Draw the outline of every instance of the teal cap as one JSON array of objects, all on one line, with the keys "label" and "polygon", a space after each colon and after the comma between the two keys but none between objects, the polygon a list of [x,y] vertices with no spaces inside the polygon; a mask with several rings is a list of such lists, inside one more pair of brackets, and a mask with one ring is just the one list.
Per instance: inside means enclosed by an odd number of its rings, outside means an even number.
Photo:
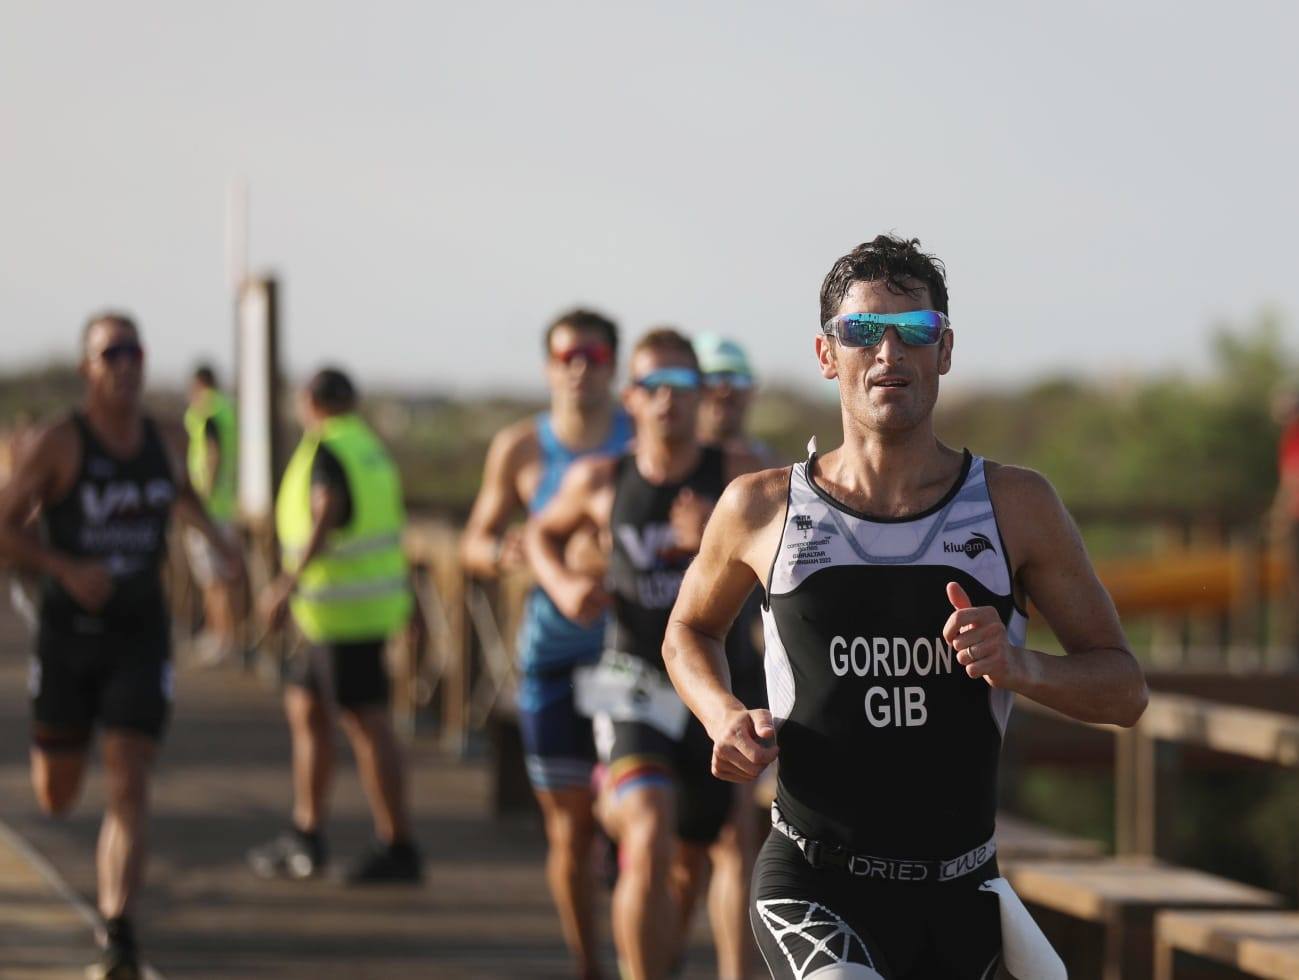
[{"label": "teal cap", "polygon": [[744,349],[737,343],[714,333],[704,333],[696,336],[693,345],[699,364],[700,371],[705,374],[728,372],[752,378],[753,372]]}]

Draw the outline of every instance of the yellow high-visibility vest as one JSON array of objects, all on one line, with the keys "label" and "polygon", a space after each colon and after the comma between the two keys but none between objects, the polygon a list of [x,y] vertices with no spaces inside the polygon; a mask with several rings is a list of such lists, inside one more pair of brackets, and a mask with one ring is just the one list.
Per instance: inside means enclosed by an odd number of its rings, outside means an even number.
[{"label": "yellow high-visibility vest", "polygon": [[357,414],[332,416],[303,437],[287,467],[276,500],[276,526],[285,568],[296,571],[314,528],[310,506],[312,465],[318,448],[323,446],[338,459],[346,476],[353,509],[349,523],[328,533],[323,550],[301,570],[290,608],[298,627],[312,642],[345,642],[384,638],[398,629],[408,620],[412,607],[407,564],[400,542],[405,516],[399,473],[385,447]]},{"label": "yellow high-visibility vest", "polygon": [[[188,435],[187,466],[190,482],[199,494],[209,514],[214,520],[226,522],[233,520],[236,512],[237,436],[236,418],[233,405],[223,393],[209,389],[196,403],[188,407],[183,418]],[[214,482],[208,487],[208,441],[206,435],[206,423],[210,418],[215,424],[220,455]]]}]

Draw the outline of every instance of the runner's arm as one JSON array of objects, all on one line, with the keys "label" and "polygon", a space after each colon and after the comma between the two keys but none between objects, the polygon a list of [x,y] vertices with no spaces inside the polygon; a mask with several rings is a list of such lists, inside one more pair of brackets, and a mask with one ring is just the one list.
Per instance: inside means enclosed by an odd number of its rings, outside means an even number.
[{"label": "runner's arm", "polygon": [[223,534],[211,518],[197,491],[190,481],[187,467],[182,464],[179,453],[177,431],[174,427],[163,428],[159,428],[167,458],[177,490],[174,511],[177,518],[200,532],[216,552],[222,556],[226,575],[236,581],[244,580],[247,573],[241,548]]},{"label": "runner's arm", "polygon": [[0,491],[0,558],[6,559],[19,567],[54,579],[88,611],[98,610],[110,599],[113,589],[113,581],[106,565],[102,561],[78,559],[50,547],[30,530],[31,519],[37,511],[60,498],[73,483],[80,450],[79,439],[71,423],[63,422],[43,431],[26,446],[15,467],[13,479]]},{"label": "runner's arm", "polygon": [[[681,551],[691,554],[697,554],[700,548],[704,531],[716,504],[715,500],[696,494],[688,488],[679,491],[670,514],[670,522],[673,527],[676,545]],[[727,448],[725,460],[725,477],[728,484],[737,477],[763,468],[762,458],[745,444],[738,444]]]},{"label": "runner's arm", "polygon": [[32,515],[55,498],[62,473],[67,467],[63,458],[76,452],[75,437],[65,425],[55,425],[42,431],[26,442],[15,461],[11,478],[0,490],[0,557],[24,570],[57,578],[70,561],[69,557],[49,547],[30,528]]},{"label": "runner's arm", "polygon": [[[482,482],[461,538],[460,556],[462,565],[471,575],[482,578],[495,578],[504,567],[520,564],[523,557],[518,536],[509,526],[511,519],[526,506],[519,495],[517,484],[524,453],[527,430],[513,426],[497,433],[490,444],[484,467]],[[530,431],[536,431],[529,422]]]},{"label": "runner's arm", "polygon": [[1003,514],[1013,515],[1013,521],[1002,521],[1003,535],[1012,558],[1018,560],[1017,577],[1068,655],[1060,657],[1025,648],[1011,648],[1008,688],[1081,721],[1132,726],[1144,711],[1149,694],[1141,667],[1129,648],[1113,602],[1095,573],[1076,525],[1048,480],[1031,470],[1002,466],[988,476]]},{"label": "runner's arm", "polygon": [[526,523],[524,534],[525,551],[538,583],[566,617],[577,622],[593,622],[610,601],[599,578],[570,568],[565,561],[568,542],[585,525],[607,530],[611,507],[612,474],[615,461],[607,457],[588,457],[573,464],[566,473],[558,491],[542,511]]},{"label": "runner's arm", "polygon": [[744,781],[755,778],[778,754],[772,742],[775,731],[770,713],[764,709],[749,710],[732,692],[725,650],[725,637],[755,586],[754,554],[761,555],[766,536],[762,532],[771,515],[765,476],[735,481],[727,487],[708,521],[699,553],[687,570],[670,618],[663,645],[664,662],[675,688],[714,741],[712,774],[727,781]]}]

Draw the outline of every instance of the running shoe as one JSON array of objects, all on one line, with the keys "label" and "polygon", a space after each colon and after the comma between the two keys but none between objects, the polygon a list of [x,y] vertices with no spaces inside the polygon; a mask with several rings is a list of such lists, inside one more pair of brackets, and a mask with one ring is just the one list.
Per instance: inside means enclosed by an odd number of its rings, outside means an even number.
[{"label": "running shoe", "polygon": [[326,862],[326,854],[323,841],[319,835],[309,835],[294,829],[285,832],[273,840],[248,852],[247,860],[254,873],[263,878],[289,878],[299,880],[310,878],[320,874]]},{"label": "running shoe", "polygon": [[88,980],[138,980],[143,976],[133,932],[128,920],[124,918],[107,920],[104,927],[105,947],[99,960],[84,972]]},{"label": "running shoe", "polygon": [[192,648],[192,657],[195,664],[200,668],[211,669],[222,665],[232,658],[235,651],[234,644],[228,640],[213,633],[204,632],[194,642]]},{"label": "running shoe", "polygon": [[344,882],[349,885],[388,883],[419,883],[423,878],[422,863],[418,851],[413,844],[406,842],[387,844],[376,842],[351,865],[344,877]]}]

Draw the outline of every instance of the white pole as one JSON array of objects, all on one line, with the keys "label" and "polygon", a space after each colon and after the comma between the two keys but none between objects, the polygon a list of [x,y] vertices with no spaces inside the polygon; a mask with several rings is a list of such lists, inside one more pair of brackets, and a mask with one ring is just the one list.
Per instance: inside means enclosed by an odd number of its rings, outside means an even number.
[{"label": "white pole", "polygon": [[228,283],[237,301],[247,275],[247,266],[249,226],[249,194],[247,182],[243,177],[230,179],[227,187],[226,202],[227,207],[226,234],[226,269]]}]

